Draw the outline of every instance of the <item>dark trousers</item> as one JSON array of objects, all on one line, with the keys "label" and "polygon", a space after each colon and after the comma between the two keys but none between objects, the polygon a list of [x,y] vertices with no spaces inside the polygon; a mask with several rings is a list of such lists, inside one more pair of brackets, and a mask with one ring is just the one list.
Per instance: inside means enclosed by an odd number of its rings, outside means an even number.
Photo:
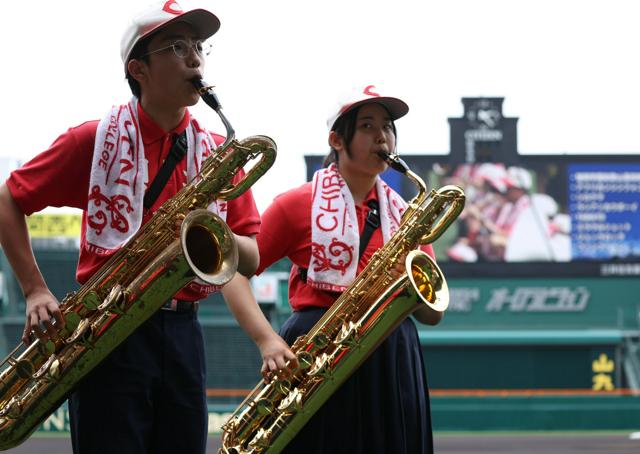
[{"label": "dark trousers", "polygon": [[77,454],[167,454],[172,453],[205,454],[208,428],[208,414],[206,405],[204,345],[202,331],[195,312],[182,313],[159,310],[127,339],[102,363],[84,379],[69,400],[73,452]]}]

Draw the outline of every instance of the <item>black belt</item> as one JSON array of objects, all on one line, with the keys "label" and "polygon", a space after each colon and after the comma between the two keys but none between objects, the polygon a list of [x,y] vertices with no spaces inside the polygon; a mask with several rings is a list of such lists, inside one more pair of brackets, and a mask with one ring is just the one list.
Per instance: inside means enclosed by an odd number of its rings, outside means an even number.
[{"label": "black belt", "polygon": [[163,310],[181,313],[186,313],[197,312],[199,307],[199,301],[186,301],[174,299],[170,299],[160,308]]}]

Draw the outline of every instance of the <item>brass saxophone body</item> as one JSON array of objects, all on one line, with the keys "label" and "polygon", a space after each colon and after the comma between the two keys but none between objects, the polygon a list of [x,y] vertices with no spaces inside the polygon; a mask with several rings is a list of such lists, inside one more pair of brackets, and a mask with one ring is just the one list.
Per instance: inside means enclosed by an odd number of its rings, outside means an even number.
[{"label": "brass saxophone body", "polygon": [[[375,253],[366,267],[309,332],[295,341],[292,347],[300,365],[287,380],[275,378],[268,383],[259,383],[239,406],[223,426],[222,454],[238,454],[279,453],[323,404],[393,330],[412,312],[425,305],[434,311],[442,312],[448,307],[449,297],[446,281],[438,265],[425,253],[415,248],[435,241],[459,215],[464,206],[464,193],[459,187],[451,185],[427,192],[425,183],[395,155],[390,156],[383,153],[382,157],[395,169],[405,174],[419,187],[419,193],[408,205],[399,228],[388,242]],[[399,277],[390,271],[401,261],[405,264],[405,273]]]},{"label": "brass saxophone body", "polygon": [[[272,166],[276,155],[276,144],[267,136],[255,136],[239,141],[235,141],[233,129],[222,113],[213,91],[199,80],[193,82],[203,99],[216,110],[227,130],[226,141],[202,163],[200,174],[173,197],[162,205],[149,221],[80,288],[63,299],[60,308],[66,324],[56,337],[46,342],[36,340],[27,347],[21,344],[0,364],[0,450],[6,450],[22,442],[64,401],[75,385],[138,327],[162,306],[164,302],[196,277],[211,285],[222,285],[229,281],[237,269],[238,253],[233,233],[222,219],[205,208],[215,199],[230,200],[240,196]],[[257,158],[261,159],[234,186],[231,181],[247,163]]]}]

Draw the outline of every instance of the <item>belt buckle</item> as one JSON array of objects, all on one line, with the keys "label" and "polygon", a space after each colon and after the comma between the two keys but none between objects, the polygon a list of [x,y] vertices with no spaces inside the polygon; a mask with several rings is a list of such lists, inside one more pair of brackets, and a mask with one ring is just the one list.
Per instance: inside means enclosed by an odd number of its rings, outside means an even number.
[{"label": "belt buckle", "polygon": [[163,310],[175,312],[179,313],[190,312],[197,312],[199,305],[198,301],[189,302],[191,301],[183,301],[173,298],[165,302],[166,303],[160,308]]},{"label": "belt buckle", "polygon": [[164,303],[161,307],[162,310],[177,312],[178,306],[178,300],[174,298],[172,298]]}]

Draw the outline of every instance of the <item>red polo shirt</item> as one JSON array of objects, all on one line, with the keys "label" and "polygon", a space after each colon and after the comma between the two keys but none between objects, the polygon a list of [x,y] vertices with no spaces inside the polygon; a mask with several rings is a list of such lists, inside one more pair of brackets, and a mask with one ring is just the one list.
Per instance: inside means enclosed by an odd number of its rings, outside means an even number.
[{"label": "red polo shirt", "polygon": [[[85,210],[88,203],[89,183],[94,145],[98,121],[89,121],[70,129],[55,140],[49,149],[38,155],[19,169],[11,173],[7,181],[7,185],[18,206],[26,216],[50,206],[59,207],[67,206]],[[148,164],[148,181],[152,182],[170,149],[174,136],[182,133],[189,124],[191,114],[187,111],[182,121],[174,130],[166,132],[149,117],[138,103],[138,115],[145,153]],[[260,217],[250,190],[238,198],[228,202],[226,222],[235,234],[246,236],[258,234],[260,224]],[[87,281],[105,262],[109,258],[92,253],[85,248],[85,222],[86,212],[83,210],[83,219],[80,251],[76,277],[81,284]],[[152,208],[143,215],[143,223],[147,222],[157,208],[174,195],[187,183],[185,158],[177,166]],[[200,299],[206,296],[185,288],[176,296],[181,299],[190,300]],[[211,134],[217,144],[224,140],[221,136]],[[242,171],[234,181],[242,178]]]},{"label": "red polo shirt", "polygon": [[[257,239],[260,255],[260,264],[256,274],[259,274],[272,264],[285,257],[289,258],[293,264],[289,280],[289,301],[294,311],[307,307],[329,307],[339,297],[338,293],[322,291],[308,285],[301,279],[298,270],[300,268],[308,268],[311,257],[311,220],[312,184],[308,182],[277,197],[262,215],[262,223]],[[361,272],[375,252],[383,246],[382,230],[378,228],[374,232],[358,264],[357,273]],[[360,233],[362,233],[369,210],[366,202],[377,199],[377,193],[374,186],[361,205],[356,205],[356,211]],[[420,248],[433,257],[435,257],[431,245]]]}]

